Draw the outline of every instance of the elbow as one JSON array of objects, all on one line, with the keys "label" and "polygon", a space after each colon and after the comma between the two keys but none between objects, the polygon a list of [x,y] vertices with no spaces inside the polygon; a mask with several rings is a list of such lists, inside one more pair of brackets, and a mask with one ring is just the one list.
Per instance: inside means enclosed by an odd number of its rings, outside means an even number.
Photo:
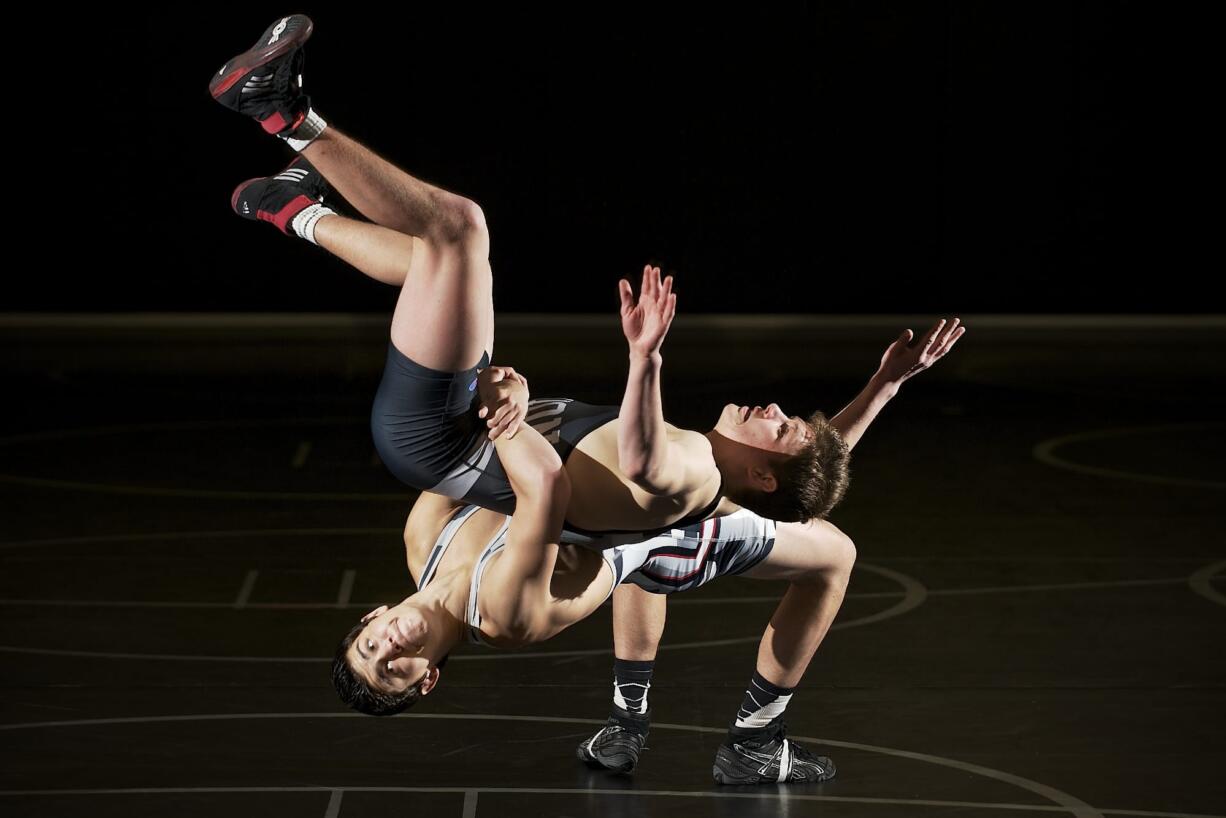
[{"label": "elbow", "polygon": [[651,494],[660,494],[664,492],[661,486],[659,470],[653,468],[644,460],[634,460],[620,466],[625,477],[641,489]]},{"label": "elbow", "polygon": [[542,497],[546,504],[554,508],[564,509],[568,506],[571,495],[571,486],[569,478],[564,469],[560,466],[555,470],[551,469],[542,474],[538,484],[540,488]]},{"label": "elbow", "polygon": [[625,477],[637,485],[641,485],[648,480],[650,471],[645,460],[638,458],[621,457],[619,460],[619,468]]}]

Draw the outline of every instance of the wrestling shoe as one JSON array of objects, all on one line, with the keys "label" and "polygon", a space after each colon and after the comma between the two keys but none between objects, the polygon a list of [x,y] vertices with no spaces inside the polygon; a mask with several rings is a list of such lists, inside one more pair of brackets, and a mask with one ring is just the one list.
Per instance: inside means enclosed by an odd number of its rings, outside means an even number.
[{"label": "wrestling shoe", "polygon": [[226,107],[256,119],[267,133],[288,135],[301,125],[310,108],[310,98],[300,90],[304,58],[302,46],[312,33],[313,24],[306,15],[292,15],[277,19],[251,48],[228,61],[213,77],[209,86],[213,98]]},{"label": "wrestling shoe", "polygon": [[829,758],[817,755],[806,748],[786,738],[786,724],[777,719],[765,728],[758,729],[730,728],[728,740],[718,748],[712,775],[717,783],[740,785],[786,783],[817,783],[832,779],[836,772],[835,765]]},{"label": "wrestling shoe", "polygon": [[576,757],[590,767],[607,769],[615,772],[628,773],[634,770],[647,737],[650,721],[650,711],[637,715],[612,704],[613,712],[606,726],[577,747]]},{"label": "wrestling shoe", "polygon": [[292,234],[290,225],[294,217],[307,207],[320,203],[330,190],[324,177],[304,158],[299,156],[277,175],[250,179],[239,185],[232,194],[231,205],[234,212],[245,218],[270,222],[287,234]]}]

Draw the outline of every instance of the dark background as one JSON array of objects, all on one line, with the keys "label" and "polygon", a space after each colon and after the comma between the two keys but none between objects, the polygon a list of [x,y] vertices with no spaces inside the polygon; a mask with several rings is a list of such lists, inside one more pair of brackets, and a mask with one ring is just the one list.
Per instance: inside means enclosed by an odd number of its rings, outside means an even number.
[{"label": "dark background", "polygon": [[314,18],[303,83],[325,118],[418,175],[478,200],[490,223],[500,311],[608,312],[615,307],[615,282],[651,259],[677,274],[682,312],[946,313],[1019,312],[1221,312],[1196,243],[1210,222],[1193,201],[1206,188],[1212,100],[1194,41],[1206,22],[1161,4],[840,3],[658,9],[614,4],[555,7],[450,5],[180,6],[154,13],[97,9],[10,29],[10,38],[38,50],[15,70],[9,133],[37,181],[9,194],[23,230],[49,234],[36,261],[11,274],[0,301],[4,311],[389,311],[395,292],[343,268],[319,250],[235,218],[227,202],[236,183],[280,169],[289,149],[208,97],[208,75],[252,42],[275,16],[301,10]]}]

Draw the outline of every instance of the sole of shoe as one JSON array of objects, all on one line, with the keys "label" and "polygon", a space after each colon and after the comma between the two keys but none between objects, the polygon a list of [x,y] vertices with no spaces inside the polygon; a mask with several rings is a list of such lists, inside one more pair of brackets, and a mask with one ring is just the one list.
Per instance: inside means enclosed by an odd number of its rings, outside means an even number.
[{"label": "sole of shoe", "polygon": [[599,759],[589,752],[585,745],[580,745],[576,750],[576,757],[591,769],[605,770],[611,772],[625,774],[632,772],[636,765],[636,761],[624,754],[611,757],[608,763]]},{"label": "sole of shoe", "polygon": [[266,44],[263,37],[251,48],[227,62],[212,79],[209,86],[211,95],[216,99],[232,88],[239,80],[253,69],[265,65],[306,42],[313,30],[313,22],[304,15],[292,15],[280,21],[289,29],[288,23],[296,17],[306,22],[284,37],[277,36],[275,25],[273,40]]},{"label": "sole of shoe", "polygon": [[237,212],[237,204],[240,196],[245,189],[253,183],[260,181],[268,177],[257,177],[249,179],[238,185],[232,193],[231,202],[232,211]]}]

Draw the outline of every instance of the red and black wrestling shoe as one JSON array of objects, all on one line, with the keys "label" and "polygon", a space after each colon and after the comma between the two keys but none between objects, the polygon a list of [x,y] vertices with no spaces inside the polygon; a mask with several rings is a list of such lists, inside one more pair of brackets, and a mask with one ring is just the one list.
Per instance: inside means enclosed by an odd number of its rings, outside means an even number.
[{"label": "red and black wrestling shoe", "polygon": [[331,191],[324,177],[304,158],[299,156],[277,175],[247,180],[236,188],[231,199],[232,208],[239,215],[245,218],[270,222],[287,234],[292,234],[290,225],[294,217],[307,207],[319,203]]},{"label": "red and black wrestling shoe", "polygon": [[213,77],[209,87],[213,98],[226,107],[256,119],[266,132],[285,136],[290,134],[301,125],[310,109],[310,98],[301,91],[302,71],[304,59],[302,46],[312,33],[313,24],[307,16],[299,14],[278,18],[251,48],[228,61]]}]

